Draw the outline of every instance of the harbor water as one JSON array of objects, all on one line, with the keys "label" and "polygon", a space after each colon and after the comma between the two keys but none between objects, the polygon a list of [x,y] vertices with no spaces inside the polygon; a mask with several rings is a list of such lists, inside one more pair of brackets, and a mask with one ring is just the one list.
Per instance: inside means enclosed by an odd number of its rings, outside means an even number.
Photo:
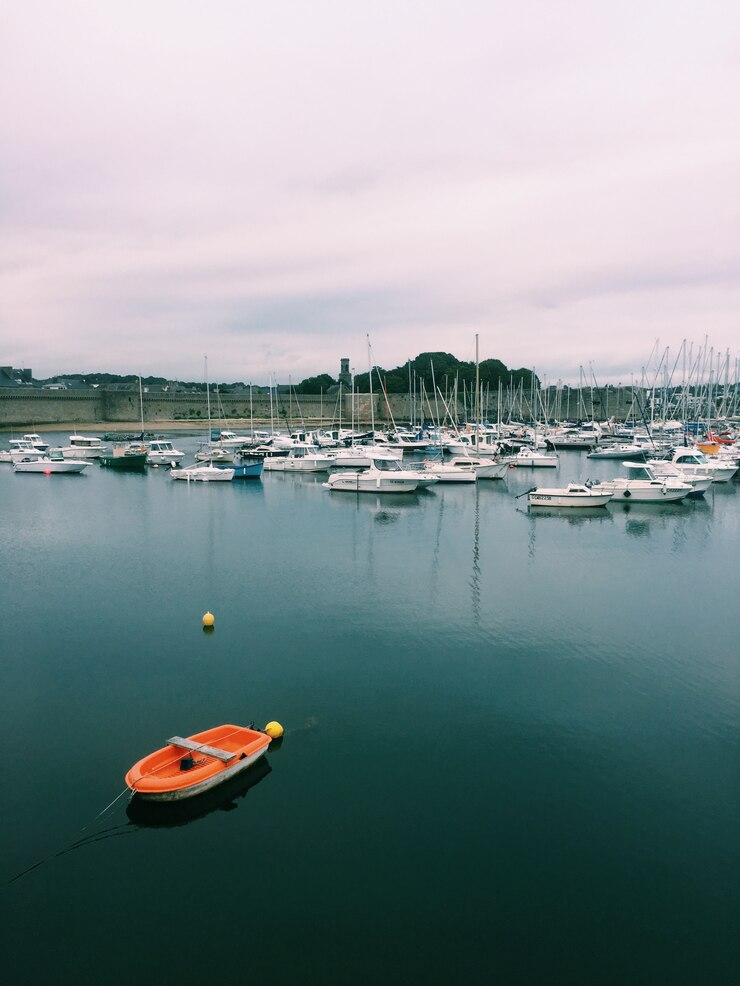
[{"label": "harbor water", "polygon": [[[3,615],[3,909],[5,981],[14,984],[265,982],[272,984],[730,984],[737,977],[740,672],[740,483],[715,484],[703,499],[668,505],[627,504],[588,510],[528,510],[523,492],[533,486],[617,475],[620,463],[595,463],[573,451],[553,470],[512,470],[505,481],[441,486],[406,495],[329,493],[323,475],[264,473],[261,481],[190,485],[173,481],[164,468],[126,475],[91,465],[82,476],[21,475],[0,463],[0,610]],[[122,795],[126,769],[174,735],[185,736],[221,723],[261,724],[276,719],[286,735],[243,780],[196,809],[153,814]],[[215,629],[204,634],[200,618],[210,609]],[[197,439],[177,435],[177,446],[191,452]]]}]

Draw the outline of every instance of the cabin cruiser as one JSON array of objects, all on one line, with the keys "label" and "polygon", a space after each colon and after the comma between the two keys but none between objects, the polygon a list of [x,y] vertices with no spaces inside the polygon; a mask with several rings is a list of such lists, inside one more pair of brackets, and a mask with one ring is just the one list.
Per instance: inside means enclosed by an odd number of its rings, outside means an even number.
[{"label": "cabin cruiser", "polygon": [[147,461],[149,464],[164,465],[174,465],[179,464],[184,457],[184,453],[175,449],[172,441],[162,440],[155,440],[148,443]]},{"label": "cabin cruiser", "polygon": [[667,479],[689,484],[692,488],[692,492],[687,494],[688,498],[702,496],[712,484],[712,476],[708,473],[687,473],[667,461],[663,463],[653,460],[648,463],[636,463],[626,462],[622,465],[629,470],[635,470],[639,477],[639,469],[648,469],[652,475],[659,479]]},{"label": "cabin cruiser", "polygon": [[223,429],[219,430],[213,430],[211,434],[211,443],[216,446],[226,448],[237,448],[251,441],[250,436],[242,436],[238,435],[232,431]]},{"label": "cabin cruiser", "polygon": [[100,438],[96,436],[75,435],[70,435],[69,445],[62,447],[62,452],[65,458],[74,459],[96,459],[106,452],[106,447]]},{"label": "cabin cruiser", "polygon": [[651,467],[662,467],[667,464],[675,466],[681,471],[689,475],[698,473],[711,476],[714,483],[721,483],[728,482],[738,470],[738,466],[733,462],[726,464],[715,459],[708,459],[699,449],[689,448],[681,448],[676,450],[670,460],[658,460],[650,462]]},{"label": "cabin cruiser", "polygon": [[48,450],[39,449],[29,441],[21,440],[12,440],[11,448],[0,451],[0,461],[11,463],[22,457],[40,457],[47,454]]},{"label": "cabin cruiser", "polygon": [[61,449],[51,449],[48,454],[38,456],[30,454],[14,459],[14,472],[50,474],[79,474],[89,465],[89,461],[69,459],[65,457]]},{"label": "cabin cruiser", "polygon": [[48,452],[50,447],[49,444],[44,441],[38,433],[26,433],[18,439],[10,439],[8,443],[12,451],[15,448],[23,448],[30,446],[39,451]]},{"label": "cabin cruiser", "polygon": [[282,455],[264,457],[264,471],[301,472],[313,472],[328,471],[334,464],[329,455],[316,450],[315,446],[306,444],[302,445],[297,444]]},{"label": "cabin cruiser", "polygon": [[693,492],[693,486],[668,477],[659,478],[651,471],[650,467],[636,463],[624,463],[630,473],[629,479],[620,477],[597,484],[587,484],[595,492],[611,492],[614,501],[629,501],[637,503],[664,503],[681,501]]},{"label": "cabin cruiser", "polygon": [[378,460],[373,462],[369,468],[361,470],[344,471],[331,474],[323,485],[326,489],[334,491],[385,493],[403,493],[415,491],[419,485],[419,479],[411,476],[403,469],[397,460]]},{"label": "cabin cruiser", "polygon": [[559,462],[559,458],[557,454],[539,452],[523,445],[515,455],[508,456],[506,460],[508,464],[512,464],[516,467],[535,468],[554,468],[558,466]]},{"label": "cabin cruiser", "polygon": [[333,466],[344,468],[368,468],[374,463],[400,462],[402,458],[402,451],[385,447],[354,445],[350,447],[327,451],[327,455],[331,458]]}]

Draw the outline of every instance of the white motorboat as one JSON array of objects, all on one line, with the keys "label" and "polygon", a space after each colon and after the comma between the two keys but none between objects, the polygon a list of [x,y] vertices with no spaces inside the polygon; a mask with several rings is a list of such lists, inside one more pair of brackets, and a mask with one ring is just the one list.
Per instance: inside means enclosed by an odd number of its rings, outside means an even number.
[{"label": "white motorboat", "polygon": [[316,451],[315,447],[308,445],[300,445],[296,444],[285,455],[265,457],[264,462],[264,471],[301,472],[315,472],[328,471],[334,464],[332,458],[327,454]]},{"label": "white motorboat", "polygon": [[147,462],[151,464],[162,465],[175,465],[180,463],[184,457],[184,453],[175,449],[172,441],[162,440],[153,440],[148,443]]},{"label": "white motorboat", "polygon": [[724,464],[714,459],[708,459],[699,449],[686,449],[682,448],[676,450],[670,460],[658,460],[648,463],[652,466],[657,466],[661,467],[667,464],[675,466],[681,471],[689,475],[699,473],[705,475],[710,475],[714,483],[722,483],[730,481],[737,471],[737,467],[734,463]]},{"label": "white motorboat", "polygon": [[539,452],[529,447],[524,446],[514,455],[507,457],[507,462],[518,468],[522,467],[527,468],[556,468],[559,463],[559,456],[555,453],[547,453]]},{"label": "white motorboat", "polygon": [[655,478],[661,480],[674,481],[687,484],[691,487],[691,492],[687,493],[687,497],[695,497],[702,496],[712,484],[712,477],[708,474],[690,474],[682,472],[678,467],[668,463],[661,464],[652,460],[650,463],[624,462],[623,466],[630,472],[633,478]]},{"label": "white motorboat", "polygon": [[498,442],[492,441],[485,435],[481,434],[477,443],[475,434],[462,433],[454,436],[448,436],[443,442],[444,451],[455,454],[460,453],[466,453],[478,456],[492,457],[499,454],[500,448]]},{"label": "white motorboat", "polygon": [[637,503],[664,503],[681,501],[693,491],[692,485],[673,479],[656,477],[647,466],[641,469],[639,464],[624,464],[630,466],[630,478],[618,477],[614,479],[590,486],[593,491],[611,493],[615,501],[629,501]]},{"label": "white motorboat", "polygon": [[588,453],[587,458],[594,459],[618,459],[623,460],[628,457],[637,458],[645,457],[648,453],[648,449],[645,446],[634,443],[622,443],[594,449]]},{"label": "white motorboat", "polygon": [[[466,462],[471,463],[475,471],[477,480],[487,479],[496,480],[505,478],[510,468],[510,463],[504,459],[495,461],[491,458],[472,456],[455,456],[448,461],[450,465],[460,465]],[[430,464],[430,469],[434,468]]]},{"label": "white motorboat", "polygon": [[472,457],[460,456],[446,462],[425,461],[423,465],[426,473],[435,477],[441,483],[475,483],[477,478],[476,461]]},{"label": "white motorboat", "polygon": [[595,491],[590,487],[584,484],[569,483],[567,487],[561,488],[538,488],[528,491],[529,506],[564,507],[598,507],[605,506],[612,498],[613,493],[604,491]]},{"label": "white motorboat", "polygon": [[227,482],[233,479],[235,472],[234,468],[222,468],[210,465],[204,465],[170,470],[170,475],[173,479],[191,482]]},{"label": "white motorboat", "polygon": [[0,457],[1,461],[6,461],[14,463],[22,459],[27,461],[44,457],[49,454],[49,450],[42,450],[37,448],[30,443],[26,443],[24,446],[18,445],[2,453]]},{"label": "white motorboat", "polygon": [[385,493],[409,493],[415,491],[419,485],[419,480],[408,475],[397,460],[385,461],[372,462],[369,468],[362,470],[345,471],[331,474],[323,485],[327,489],[335,491]]},{"label": "white motorboat", "polygon": [[402,451],[385,447],[355,445],[344,449],[328,450],[327,455],[331,458],[332,466],[340,468],[351,468],[355,469],[368,468],[374,463],[382,463],[399,462],[402,458]]},{"label": "white motorboat", "polygon": [[47,475],[54,474],[78,474],[88,467],[89,461],[69,459],[65,457],[60,449],[50,450],[49,454],[40,457],[31,455],[14,460],[14,471],[20,473],[38,473]]},{"label": "white motorboat", "polygon": [[212,444],[206,444],[199,449],[195,454],[195,458],[197,462],[230,464],[234,462],[235,451],[229,447],[219,447]]},{"label": "white motorboat", "polygon": [[241,436],[229,430],[222,429],[212,433],[211,441],[213,445],[224,448],[237,448],[253,440],[248,436]]},{"label": "white motorboat", "polygon": [[100,438],[95,436],[76,435],[70,435],[69,445],[62,447],[62,452],[65,458],[72,459],[97,459],[106,451],[106,447]]},{"label": "white motorboat", "polygon": [[556,450],[589,450],[600,443],[601,430],[597,424],[595,427],[585,426],[578,428],[567,428],[550,431],[545,439],[547,447]]},{"label": "white motorboat", "polygon": [[26,433],[18,439],[10,439],[8,443],[12,451],[14,449],[26,448],[29,446],[39,451],[48,452],[50,448],[49,444],[44,441],[38,433]]}]

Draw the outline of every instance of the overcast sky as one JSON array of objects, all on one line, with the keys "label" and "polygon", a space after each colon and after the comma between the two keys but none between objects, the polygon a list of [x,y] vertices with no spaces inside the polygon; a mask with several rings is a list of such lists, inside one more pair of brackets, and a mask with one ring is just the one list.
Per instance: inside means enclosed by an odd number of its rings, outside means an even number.
[{"label": "overcast sky", "polygon": [[341,355],[359,372],[367,370],[367,333],[376,363],[389,368],[424,350],[444,350],[472,360],[477,332],[481,355],[577,383],[580,364],[591,365],[598,381],[626,381],[645,364],[657,338],[675,353],[685,337],[740,356],[740,9],[738,1],[489,0],[485,2],[180,0],[0,0],[0,289],[0,363],[32,367],[36,376],[95,369],[200,380],[207,352],[211,379],[263,382],[337,371]]}]

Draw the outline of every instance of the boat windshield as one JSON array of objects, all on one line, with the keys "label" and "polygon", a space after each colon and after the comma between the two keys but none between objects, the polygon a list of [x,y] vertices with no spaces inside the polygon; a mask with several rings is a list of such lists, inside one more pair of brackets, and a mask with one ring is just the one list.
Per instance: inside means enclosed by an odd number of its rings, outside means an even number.
[{"label": "boat windshield", "polygon": [[379,459],[374,461],[377,469],[383,471],[401,471],[401,464],[396,460],[387,460]]}]

